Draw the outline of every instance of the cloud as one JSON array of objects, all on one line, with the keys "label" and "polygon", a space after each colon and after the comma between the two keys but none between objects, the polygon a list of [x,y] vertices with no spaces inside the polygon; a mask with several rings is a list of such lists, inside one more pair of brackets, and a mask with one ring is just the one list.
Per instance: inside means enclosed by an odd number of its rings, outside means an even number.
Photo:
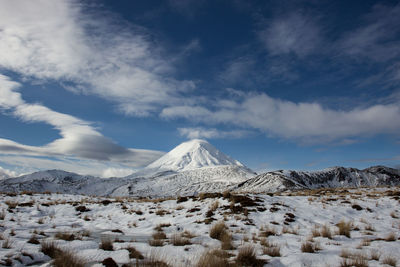
[{"label": "cloud", "polygon": [[303,142],[309,142],[313,143],[333,141],[347,139],[353,137],[366,137],[378,134],[397,134],[400,130],[400,106],[396,104],[379,105],[375,105],[365,108],[355,108],[351,110],[333,110],[325,108],[317,103],[307,103],[303,102],[297,103],[273,98],[263,93],[249,93],[241,100],[236,101],[228,107],[221,107],[216,103],[213,109],[200,106],[183,106],[171,107],[165,108],[160,115],[165,118],[185,118],[195,122],[215,125],[219,124],[232,125],[241,128],[249,128],[256,129],[270,135],[288,139],[299,140]]},{"label": "cloud", "polygon": [[57,112],[39,104],[28,104],[22,99],[21,94],[17,91],[20,86],[20,84],[11,80],[6,76],[0,74],[0,109],[10,112],[16,117],[28,123],[44,122],[52,126],[59,131],[61,138],[57,139],[50,143],[43,146],[33,146],[23,145],[7,139],[0,139],[0,152],[7,153],[46,156],[60,156],[65,155],[88,159],[118,162],[126,164],[132,167],[140,167],[146,165],[161,156],[162,152],[146,150],[132,149],[125,148],[118,145],[98,132],[90,123],[69,115]]},{"label": "cloud", "polygon": [[242,78],[250,76],[251,72],[256,62],[255,61],[252,57],[246,56],[244,57],[240,57],[230,61],[227,63],[225,69],[220,73],[219,77],[223,82],[234,83],[245,80]]},{"label": "cloud", "polygon": [[133,173],[135,171],[132,169],[123,168],[119,168],[111,167],[113,168],[108,168],[103,171],[102,173],[102,177],[108,178],[109,177],[125,177]]},{"label": "cloud", "polygon": [[9,176],[17,176],[42,170],[55,169],[60,169],[84,175],[92,175],[106,178],[111,177],[123,177],[134,172],[135,169],[125,165],[113,162],[109,162],[85,159],[73,157],[62,156],[52,157],[19,155],[5,154],[0,154],[0,162],[11,166],[15,166],[15,170],[10,171],[13,175]]},{"label": "cloud", "polygon": [[298,12],[280,16],[275,18],[269,22],[265,29],[259,32],[259,37],[271,55],[277,55],[294,54],[299,57],[303,57],[315,52],[315,48],[321,43],[320,30],[317,24],[313,19]]},{"label": "cloud", "polygon": [[193,18],[193,15],[194,17],[196,11],[204,5],[205,1],[203,0],[168,0],[168,2],[171,8],[175,11],[189,18]]},{"label": "cloud", "polygon": [[398,36],[400,33],[400,4],[393,6],[386,6],[378,4],[374,6],[373,10],[365,16],[365,24],[356,29],[350,31],[341,38],[338,42],[338,46],[342,53],[357,59],[368,59],[379,62],[383,62],[397,58],[400,54],[400,43],[398,40]]},{"label": "cloud", "polygon": [[0,166],[0,179],[5,179],[7,178],[14,177],[18,174],[16,172],[6,169],[5,169]]},{"label": "cloud", "polygon": [[208,129],[200,127],[196,127],[194,128],[178,128],[178,130],[181,136],[185,136],[189,139],[193,139],[202,138],[209,139],[230,138],[241,138],[249,135],[252,132],[245,130],[239,130],[223,131],[213,128]]},{"label": "cloud", "polygon": [[195,84],[191,81],[179,81],[173,78],[175,70],[153,36],[144,29],[133,25],[126,25],[112,15],[78,1],[57,0],[53,1],[0,1],[0,60],[0,67],[9,70],[19,73],[27,78],[57,81],[67,85],[66,87],[76,93],[93,94],[113,102],[117,103],[120,111],[135,116],[147,116],[158,111],[160,107],[180,103],[182,99],[182,94],[195,88]]}]

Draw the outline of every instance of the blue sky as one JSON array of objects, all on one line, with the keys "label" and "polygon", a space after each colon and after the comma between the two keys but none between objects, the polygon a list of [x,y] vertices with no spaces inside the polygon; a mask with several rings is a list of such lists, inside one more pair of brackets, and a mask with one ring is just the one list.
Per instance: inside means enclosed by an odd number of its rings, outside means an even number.
[{"label": "blue sky", "polygon": [[315,170],[337,165],[361,168],[379,164],[395,167],[400,166],[400,1],[218,1],[192,0],[140,1],[0,1],[0,172],[12,175],[44,169],[58,168],[85,174],[105,176],[123,176],[146,165],[185,140],[195,138],[206,139],[219,149],[257,171],[281,169]]}]

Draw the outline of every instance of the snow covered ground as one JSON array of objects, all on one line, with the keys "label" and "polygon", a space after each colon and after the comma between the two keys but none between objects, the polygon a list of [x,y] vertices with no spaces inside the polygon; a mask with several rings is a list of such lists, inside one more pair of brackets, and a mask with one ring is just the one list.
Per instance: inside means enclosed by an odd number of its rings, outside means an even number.
[{"label": "snow covered ground", "polygon": [[[358,189],[324,189],[275,194],[232,195],[228,194],[201,194],[197,197],[169,199],[140,199],[92,197],[80,195],[50,194],[36,194],[0,195],[0,229],[1,235],[0,264],[18,266],[30,265],[39,266],[49,266],[53,259],[41,251],[42,247],[55,245],[56,251],[69,251],[88,265],[102,266],[103,259],[111,258],[120,266],[135,266],[137,254],[133,255],[134,247],[145,259],[137,260],[140,264],[147,260],[161,260],[171,266],[196,266],[202,254],[209,252],[208,260],[221,260],[218,266],[236,263],[236,266],[244,266],[247,258],[252,266],[350,266],[357,262],[363,266],[385,266],[385,262],[391,264],[386,266],[400,266],[400,188],[362,188]],[[254,249],[257,259],[238,257],[239,250],[244,254],[244,248]],[[113,241],[111,250],[106,250],[107,241]],[[105,249],[98,248],[102,242]],[[223,252],[214,250],[223,248]]]}]

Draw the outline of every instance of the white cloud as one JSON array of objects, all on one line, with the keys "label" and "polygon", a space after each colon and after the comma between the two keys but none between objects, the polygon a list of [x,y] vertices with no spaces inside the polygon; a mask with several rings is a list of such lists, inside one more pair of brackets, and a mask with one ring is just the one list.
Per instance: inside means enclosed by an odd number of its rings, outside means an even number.
[{"label": "white cloud", "polygon": [[41,170],[55,169],[59,169],[84,175],[91,175],[108,178],[109,177],[122,177],[133,173],[134,169],[126,165],[117,163],[85,159],[73,157],[60,156],[48,158],[50,157],[47,157],[19,155],[5,154],[0,154],[0,162],[11,166],[15,166],[15,170],[11,171],[12,176],[16,176]]},{"label": "white cloud", "polygon": [[111,167],[113,168],[108,168],[103,171],[102,173],[102,177],[106,178],[113,177],[125,177],[133,173],[134,171],[133,169],[125,168],[119,168]]},{"label": "white cloud", "polygon": [[179,81],[171,77],[175,70],[159,47],[145,30],[134,25],[126,26],[116,26],[122,24],[112,19],[113,15],[102,12],[77,1],[58,0],[50,1],[31,1],[16,0],[14,1],[0,1],[0,67],[17,72],[27,77],[35,79],[47,79],[74,83],[66,87],[87,94],[94,94],[117,103],[121,111],[137,116],[146,116],[157,111],[160,107],[175,104],[181,101],[181,94],[196,87],[192,81]]},{"label": "white cloud", "polygon": [[234,125],[240,128],[248,128],[257,129],[267,134],[285,138],[301,140],[303,142],[319,142],[334,141],[353,137],[372,136],[377,134],[398,133],[400,130],[400,106],[396,104],[380,105],[376,105],[365,108],[356,108],[346,111],[338,111],[324,108],[319,103],[298,103],[272,98],[262,92],[258,94],[247,94],[241,101],[237,101],[233,107],[232,102],[229,107],[219,107],[212,109],[200,106],[182,106],[165,108],[162,112],[162,116],[166,118],[185,118],[192,121],[208,124],[225,124]]},{"label": "white cloud", "polygon": [[393,6],[387,6],[376,4],[370,13],[365,16],[365,24],[354,30],[350,31],[339,40],[337,45],[342,53],[353,57],[356,59],[365,58],[380,62],[383,62],[394,59],[400,55],[400,43],[398,40],[398,36],[400,32],[400,4]]},{"label": "white cloud", "polygon": [[171,8],[175,11],[189,18],[192,18],[197,10],[206,2],[203,0],[168,0],[168,2]]},{"label": "white cloud", "polygon": [[285,16],[280,16],[271,21],[264,30],[260,31],[259,36],[262,41],[271,55],[289,54],[292,53],[300,57],[306,56],[314,52],[316,47],[320,44],[321,40],[320,35],[320,30],[316,22],[312,19],[300,13],[293,13]]},{"label": "white cloud", "polygon": [[125,148],[118,145],[98,132],[90,123],[69,115],[57,112],[39,104],[28,104],[22,98],[20,93],[16,91],[20,86],[20,84],[12,81],[7,77],[0,74],[0,109],[11,111],[12,114],[26,122],[43,122],[52,126],[59,131],[61,137],[46,145],[42,146],[33,146],[23,145],[7,139],[0,139],[0,149],[3,153],[48,156],[59,156],[64,155],[96,160],[100,160],[123,163],[132,167],[140,167],[146,165],[161,156],[162,152],[146,150],[132,149]]},{"label": "white cloud", "polygon": [[194,128],[179,128],[178,130],[180,134],[181,135],[187,137],[188,139],[192,139],[203,138],[208,139],[229,138],[241,138],[249,135],[252,132],[245,130],[238,130],[224,131],[213,128],[208,128],[196,127]]},{"label": "white cloud", "polygon": [[0,179],[5,179],[7,178],[14,177],[18,174],[16,172],[6,169],[5,169],[0,166]]}]

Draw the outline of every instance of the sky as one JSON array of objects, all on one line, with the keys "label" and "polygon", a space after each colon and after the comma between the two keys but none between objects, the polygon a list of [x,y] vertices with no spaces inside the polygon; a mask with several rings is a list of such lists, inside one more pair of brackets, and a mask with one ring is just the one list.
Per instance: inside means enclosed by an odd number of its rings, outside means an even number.
[{"label": "sky", "polygon": [[364,168],[374,165],[383,165],[400,168],[400,1],[300,1],[182,0],[148,1],[0,0],[0,176],[14,176],[39,170],[59,169],[104,177],[127,175],[145,166],[186,140],[196,138],[205,139],[222,151],[258,172],[281,169],[316,170],[334,166]]}]

